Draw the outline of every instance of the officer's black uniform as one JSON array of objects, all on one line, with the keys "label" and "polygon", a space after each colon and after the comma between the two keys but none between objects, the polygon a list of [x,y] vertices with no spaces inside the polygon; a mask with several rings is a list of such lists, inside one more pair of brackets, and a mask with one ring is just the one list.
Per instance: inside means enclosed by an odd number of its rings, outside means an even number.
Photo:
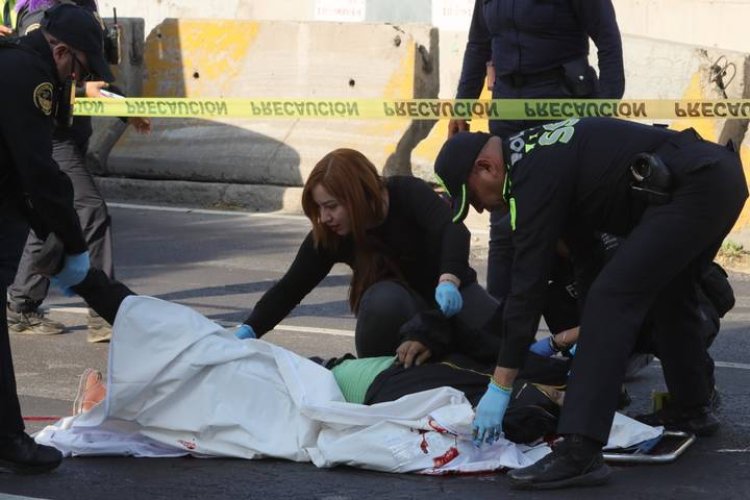
[{"label": "officer's black uniform", "polygon": [[[503,341],[497,365],[508,368],[521,367],[545,302],[544,298],[557,240],[573,243],[598,231],[628,237],[591,285],[582,313],[579,346],[571,372],[565,403],[558,431],[562,434],[580,434],[603,443],[607,441],[626,363],[647,313],[653,306],[654,340],[662,362],[666,382],[674,402],[685,409],[707,405],[712,387],[705,375],[706,353],[700,330],[699,309],[695,283],[701,272],[711,261],[739,215],[749,192],[738,155],[732,151],[700,139],[692,129],[682,133],[613,119],[572,119],[524,131],[503,141],[503,153],[507,171],[505,197],[510,209],[515,250],[511,286],[504,312]],[[630,166],[635,154],[652,151],[668,166],[672,177],[671,202],[661,198],[643,202],[633,196]]]},{"label": "officer's black uniform", "polygon": [[[476,0],[456,98],[474,99],[479,96],[483,85],[487,62],[492,60],[496,75],[492,92],[493,98],[621,98],[624,91],[624,74],[621,38],[611,0]],[[504,269],[494,264],[496,255],[502,253],[503,241],[501,215],[491,214],[490,243],[487,276],[487,290],[500,301],[503,296]],[[491,120],[490,131],[495,135],[506,137],[527,128],[538,126],[540,122],[516,120]],[[593,39],[598,50],[599,79],[588,63],[589,38]]]},{"label": "officer's black uniform", "polygon": [[[74,188],[74,205],[84,232],[92,266],[102,270],[110,277],[114,277],[112,250],[111,220],[106,203],[91,174],[87,168],[85,158],[89,140],[92,133],[91,117],[75,116],[71,126],[56,126],[53,135],[53,157],[63,172],[70,178]],[[33,231],[29,235],[14,281],[8,290],[10,305],[16,312],[28,312],[36,310],[46,298],[49,287],[49,279],[32,272],[34,261],[33,255],[41,248],[43,241]],[[40,25],[44,13],[48,7],[30,13],[25,6],[17,15],[17,32],[22,35],[29,34]],[[86,8],[95,10],[95,5],[90,2],[74,2],[82,4],[90,4]]]},{"label": "officer's black uniform", "polygon": [[12,282],[30,225],[41,236],[53,231],[60,237],[68,254],[79,254],[87,249],[73,204],[73,193],[70,181],[58,168],[52,157],[53,112],[55,108],[54,96],[60,85],[50,47],[40,30],[31,35],[20,39],[17,44],[0,42],[0,93],[3,97],[3,104],[0,108],[0,307],[0,419],[0,436],[20,432],[24,428],[17,397],[6,320],[6,288]]},{"label": "officer's black uniform", "polygon": [[[496,72],[492,98],[556,98],[579,97],[621,98],[624,91],[624,75],[621,39],[611,0],[476,0],[456,98],[477,98],[481,91],[488,61],[492,61]],[[533,122],[496,120],[490,123],[491,133],[502,137],[538,124]],[[588,66],[589,36],[596,43],[598,50],[599,82],[593,69]]]}]

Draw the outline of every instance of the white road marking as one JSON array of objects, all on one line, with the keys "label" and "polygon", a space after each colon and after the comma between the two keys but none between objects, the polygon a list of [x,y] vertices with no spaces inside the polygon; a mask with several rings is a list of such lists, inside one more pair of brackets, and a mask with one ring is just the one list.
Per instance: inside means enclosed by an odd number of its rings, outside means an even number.
[{"label": "white road marking", "polygon": [[53,306],[48,308],[48,312],[57,312],[65,314],[88,314],[88,308],[82,307],[69,307],[61,306],[59,307]]},{"label": "white road marking", "polygon": [[730,368],[746,370],[750,370],[750,364],[742,363],[729,362],[715,361],[715,366],[723,368]]},{"label": "white road marking", "polygon": [[38,497],[33,497],[19,496],[1,493],[0,494],[0,500],[44,500]]},{"label": "white road marking", "polygon": [[354,331],[337,329],[323,328],[288,325],[282,324],[277,325],[274,330],[309,333],[314,333],[337,336],[350,337],[354,338]]},{"label": "white road marking", "polygon": [[[214,215],[237,216],[249,218],[263,218],[268,219],[291,220],[302,222],[307,222],[307,217],[301,214],[297,215],[281,212],[257,212],[233,211],[206,209],[200,209],[185,207],[174,207],[143,205],[136,204],[108,202],[107,205],[110,207],[137,210],[143,210],[167,212],[180,213],[192,213]],[[475,227],[470,227],[470,232],[475,236],[481,235],[485,236],[489,235],[489,230]]]},{"label": "white road marking", "polygon": [[304,215],[297,215],[278,212],[261,213],[240,211],[234,211],[199,209],[184,207],[173,207],[157,206],[122,203],[108,203],[106,204],[111,207],[119,208],[180,213],[192,213],[214,215],[221,215],[238,216],[250,218],[266,218],[287,220],[308,221]]}]

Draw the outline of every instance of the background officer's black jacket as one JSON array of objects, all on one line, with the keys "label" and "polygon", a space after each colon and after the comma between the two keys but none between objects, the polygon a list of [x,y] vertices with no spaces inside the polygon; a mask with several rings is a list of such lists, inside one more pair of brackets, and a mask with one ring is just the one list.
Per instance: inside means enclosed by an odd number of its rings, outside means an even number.
[{"label": "background officer's black jacket", "polygon": [[0,209],[4,212],[21,209],[25,212],[37,234],[44,236],[49,232],[55,232],[63,242],[68,253],[80,253],[87,249],[73,204],[72,186],[67,176],[61,172],[52,158],[53,104],[53,91],[59,84],[51,51],[40,30],[16,42],[0,44],[0,93],[4,102],[0,108]]},{"label": "background officer's black jacket", "polygon": [[589,37],[593,39],[598,49],[598,64],[600,71],[600,98],[621,98],[624,90],[624,75],[620,34],[611,0],[476,0],[464,60],[464,64],[456,98],[477,98],[483,85],[487,61],[492,60],[497,76],[516,74],[530,75],[557,68],[563,63],[587,57],[589,52]]},{"label": "background officer's black jacket", "polygon": [[654,150],[677,133],[666,129],[606,118],[569,119],[527,130],[503,141],[503,155],[508,170],[505,196],[511,211],[512,238],[514,253],[511,276],[511,290],[506,299],[503,326],[503,344],[497,365],[516,369],[522,364],[545,304],[545,296],[558,241],[575,239],[580,234],[592,234],[597,231],[623,236],[632,229],[643,207],[634,204],[630,194],[630,162],[636,154]]}]

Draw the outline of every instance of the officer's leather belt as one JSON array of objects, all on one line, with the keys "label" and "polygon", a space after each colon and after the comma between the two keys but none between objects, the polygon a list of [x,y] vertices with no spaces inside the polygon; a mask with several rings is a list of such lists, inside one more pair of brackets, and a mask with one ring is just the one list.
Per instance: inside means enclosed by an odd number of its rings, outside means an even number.
[{"label": "officer's leather belt", "polygon": [[552,69],[530,74],[513,73],[508,75],[502,75],[498,77],[510,86],[518,88],[538,83],[553,81],[562,79],[564,75],[562,67]]}]

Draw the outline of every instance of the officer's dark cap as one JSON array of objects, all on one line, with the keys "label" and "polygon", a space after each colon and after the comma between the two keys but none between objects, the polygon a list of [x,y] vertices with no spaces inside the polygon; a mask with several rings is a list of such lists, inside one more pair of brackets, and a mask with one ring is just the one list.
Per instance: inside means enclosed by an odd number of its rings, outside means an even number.
[{"label": "officer's dark cap", "polygon": [[450,200],[453,218],[453,222],[462,222],[468,213],[469,206],[467,181],[478,155],[493,135],[481,132],[459,132],[445,142],[436,159],[434,168],[436,176],[444,189]]},{"label": "officer's dark cap", "polygon": [[83,52],[87,55],[88,68],[96,79],[110,82],[114,80],[112,73],[104,57],[103,44],[103,28],[100,22],[91,11],[72,4],[60,4],[45,11],[41,26],[46,32],[75,49]]}]

